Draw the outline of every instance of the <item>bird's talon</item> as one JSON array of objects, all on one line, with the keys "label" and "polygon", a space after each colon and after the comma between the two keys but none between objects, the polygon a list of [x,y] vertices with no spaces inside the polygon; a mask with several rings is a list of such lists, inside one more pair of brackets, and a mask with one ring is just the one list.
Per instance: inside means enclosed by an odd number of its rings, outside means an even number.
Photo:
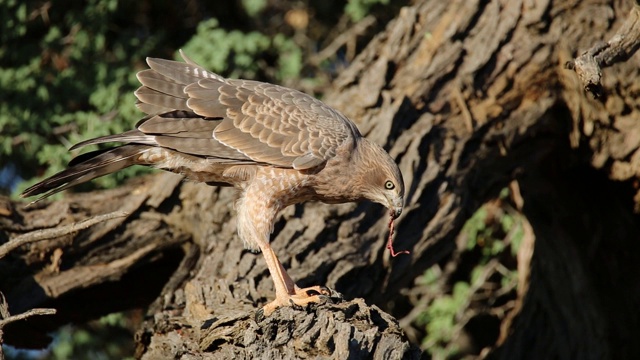
[{"label": "bird's talon", "polygon": [[254,320],[257,324],[266,318],[264,308],[259,308],[256,312],[254,316]]},{"label": "bird's talon", "polygon": [[336,302],[339,302],[344,300],[344,295],[341,293],[337,291],[333,290],[331,290],[331,294],[329,295],[332,300]]},{"label": "bird's talon", "polygon": [[313,296],[318,296],[322,294],[318,291],[314,289],[309,289],[305,291],[306,295],[310,297]]},{"label": "bird's talon", "polygon": [[332,294],[332,290],[327,287],[323,286],[321,286],[319,287],[322,295],[331,296]]},{"label": "bird's talon", "polygon": [[[289,299],[289,303],[290,307],[296,310],[302,310],[305,308],[300,304],[296,303],[293,299]],[[305,305],[307,305],[306,303]]]}]

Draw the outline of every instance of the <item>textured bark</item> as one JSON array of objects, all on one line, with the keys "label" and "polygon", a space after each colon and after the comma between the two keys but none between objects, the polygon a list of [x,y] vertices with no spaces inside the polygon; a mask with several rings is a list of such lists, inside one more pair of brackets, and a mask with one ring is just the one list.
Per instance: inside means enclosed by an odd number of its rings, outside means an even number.
[{"label": "textured bark", "polygon": [[535,239],[529,279],[524,278],[514,310],[504,316],[501,340],[482,355],[508,359],[517,358],[599,359],[640,357],[640,349],[631,342],[640,335],[640,279],[636,275],[640,267],[639,222],[635,213],[637,178],[640,173],[640,107],[637,56],[603,70],[603,96],[597,101],[586,95],[576,73],[563,67],[573,57],[614,36],[633,7],[629,1],[433,1],[409,6],[376,37],[337,80],[325,100],[353,119],[368,137],[384,145],[397,160],[405,177],[407,208],[396,224],[396,249],[411,249],[411,255],[391,258],[385,248],[388,221],[381,207],[365,203],[334,206],[314,203],[288,208],[278,220],[271,244],[299,286],[325,284],[352,300],[305,309],[281,309],[265,320],[254,311],[274,294],[263,259],[245,250],[235,234],[232,189],[180,182],[179,177],[167,174],[141,179],[115,190],[75,195],[28,211],[10,202],[3,210],[2,226],[10,236],[34,229],[59,226],[120,209],[130,214],[73,234],[23,247],[2,260],[0,286],[14,315],[34,307],[58,308],[57,316],[33,318],[28,325],[13,323],[4,328],[5,341],[26,345],[43,344],[42,333],[65,322],[150,303],[147,320],[137,334],[138,356],[152,358],[287,357],[418,358],[395,321],[376,307],[365,306],[359,297],[398,318],[412,315],[406,294],[423,272],[453,252],[463,223],[478,207],[514,181],[521,189],[523,209]]}]

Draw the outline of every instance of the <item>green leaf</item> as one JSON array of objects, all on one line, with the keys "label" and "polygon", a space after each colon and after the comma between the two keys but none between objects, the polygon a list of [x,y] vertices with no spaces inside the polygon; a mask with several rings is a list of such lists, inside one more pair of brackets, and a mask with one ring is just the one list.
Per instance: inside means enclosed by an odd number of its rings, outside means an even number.
[{"label": "green leaf", "polygon": [[241,0],[243,7],[247,13],[250,17],[255,17],[266,8],[267,4],[267,0]]}]

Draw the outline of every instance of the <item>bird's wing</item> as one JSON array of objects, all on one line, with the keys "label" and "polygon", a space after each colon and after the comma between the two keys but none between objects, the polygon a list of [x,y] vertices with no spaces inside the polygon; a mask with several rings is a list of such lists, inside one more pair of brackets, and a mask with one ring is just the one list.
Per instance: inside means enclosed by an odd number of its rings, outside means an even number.
[{"label": "bird's wing", "polygon": [[316,99],[298,91],[271,84],[244,80],[228,80],[225,84],[215,80],[205,79],[184,88],[190,97],[186,104],[197,113],[204,116],[210,116],[224,111],[223,122],[214,130],[214,137],[221,142],[240,151],[256,161],[270,163],[275,165],[300,169],[308,169],[319,165],[335,155],[337,148],[346,141],[352,141],[360,135],[355,125],[338,112]]},{"label": "bird's wing", "polygon": [[[225,146],[225,154],[221,157],[300,169],[308,169],[319,165],[334,156],[338,147],[348,141],[354,141],[360,135],[354,124],[341,114],[318,100],[301,92],[275,85],[253,81],[225,79],[204,69],[187,58],[187,63],[158,59],[147,59],[151,69],[140,72],[138,76],[143,85],[136,93],[139,100],[138,106],[151,117],[139,124],[138,130],[148,134],[154,134],[158,144],[186,153],[216,157]],[[180,125],[162,117],[166,112],[177,111],[189,114],[189,121],[181,121]],[[182,127],[181,136],[176,136],[176,127]],[[189,137],[197,131],[199,136]]]}]

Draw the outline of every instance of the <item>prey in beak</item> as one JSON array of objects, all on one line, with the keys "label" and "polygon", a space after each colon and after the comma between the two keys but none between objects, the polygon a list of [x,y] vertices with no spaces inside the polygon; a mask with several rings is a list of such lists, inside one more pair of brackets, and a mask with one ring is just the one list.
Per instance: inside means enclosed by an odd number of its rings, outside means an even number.
[{"label": "prey in beak", "polygon": [[389,235],[387,244],[387,248],[390,252],[392,257],[395,257],[401,254],[410,254],[409,250],[404,250],[396,252],[393,247],[394,224],[394,220],[399,217],[402,212],[402,206],[396,207],[390,210],[390,219],[388,227],[389,227]]}]

